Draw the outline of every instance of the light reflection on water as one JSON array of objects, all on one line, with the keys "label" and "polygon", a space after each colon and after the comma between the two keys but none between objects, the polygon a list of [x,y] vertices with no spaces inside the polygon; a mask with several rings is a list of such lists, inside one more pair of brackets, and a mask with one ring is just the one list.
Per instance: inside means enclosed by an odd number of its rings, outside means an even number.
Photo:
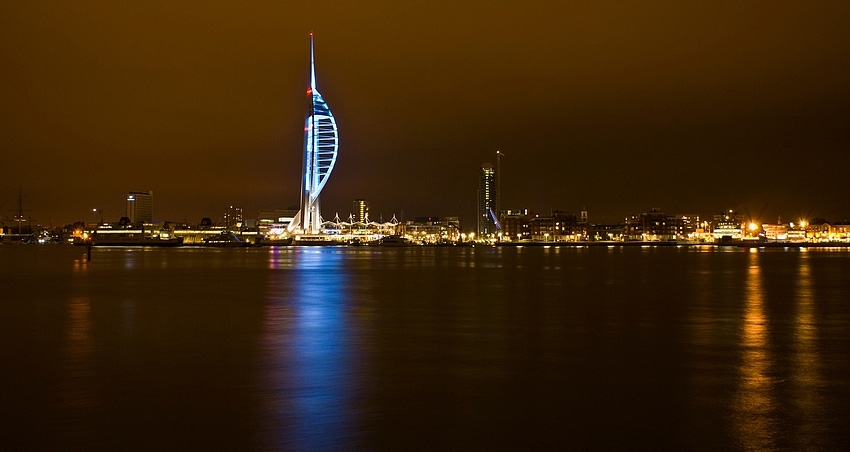
[{"label": "light reflection on water", "polygon": [[92,262],[80,258],[84,250],[61,248],[0,249],[0,358],[0,443],[19,451],[34,438],[45,439],[43,450],[153,450],[164,444],[240,450],[420,450],[475,449],[542,450],[584,449],[725,450],[837,450],[849,443],[850,401],[847,376],[850,372],[850,254],[817,250],[657,248],[327,248],[94,250]]},{"label": "light reflection on water", "polygon": [[793,331],[794,336],[793,359],[795,371],[792,376],[793,391],[797,409],[802,413],[802,421],[793,435],[802,444],[798,445],[800,449],[822,449],[819,419],[822,415],[822,398],[818,391],[822,384],[820,356],[818,349],[818,327],[816,317],[816,298],[812,281],[811,252],[802,252],[799,257],[796,297],[795,296],[796,314]]},{"label": "light reflection on water", "polygon": [[739,372],[736,402],[733,406],[735,422],[739,442],[746,450],[773,449],[776,426],[772,418],[774,408],[773,391],[775,382],[769,373],[773,364],[769,343],[770,335],[769,327],[764,310],[764,289],[761,278],[760,255],[755,248],[748,254],[749,266],[747,271],[744,301],[745,305],[741,337],[742,361]]},{"label": "light reflection on water", "polygon": [[97,373],[93,364],[95,349],[90,291],[90,279],[91,264],[84,256],[73,260],[73,271],[75,277],[67,303],[67,320],[66,335],[62,349],[62,377],[58,391],[60,402],[60,408],[64,415],[67,423],[62,440],[70,445],[91,443],[93,439],[92,426],[82,420],[89,418],[96,404]]},{"label": "light reflection on water", "polygon": [[77,295],[69,300],[67,339],[64,344],[64,351],[61,386],[58,391],[63,411],[70,425],[63,431],[69,435],[64,440],[71,444],[85,444],[92,442],[93,432],[91,426],[81,420],[89,418],[95,406],[95,394],[97,390],[96,380],[97,374],[93,365],[93,356],[95,349],[92,327],[91,306],[89,298],[85,295]]},{"label": "light reflection on water", "polygon": [[342,268],[345,256],[331,249],[300,249],[283,250],[271,249],[269,264],[274,271],[269,278],[262,338],[266,373],[263,390],[266,408],[271,423],[266,427],[274,449],[299,450],[325,450],[351,443],[356,421],[356,411],[350,402],[357,387],[353,365],[358,355],[358,344],[348,317],[350,289],[347,272]]}]

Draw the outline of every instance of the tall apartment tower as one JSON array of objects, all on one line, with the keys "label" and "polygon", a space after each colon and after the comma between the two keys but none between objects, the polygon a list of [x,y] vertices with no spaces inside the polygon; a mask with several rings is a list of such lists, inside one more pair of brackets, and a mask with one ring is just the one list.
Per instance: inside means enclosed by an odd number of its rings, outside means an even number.
[{"label": "tall apartment tower", "polygon": [[230,205],[225,212],[224,218],[225,228],[228,230],[240,230],[243,225],[243,209],[240,207]]},{"label": "tall apartment tower", "polygon": [[495,170],[492,164],[488,163],[484,163],[479,170],[479,175],[477,221],[477,228],[476,235],[481,238],[497,233],[497,215],[498,215],[496,203],[497,198],[496,177]]},{"label": "tall apartment tower", "polygon": [[370,206],[368,201],[364,199],[355,199],[353,202],[353,210],[354,220],[358,222],[365,222],[368,216]]},{"label": "tall apartment tower", "polygon": [[322,220],[320,210],[319,195],[325,185],[337,159],[339,142],[336,122],[328,106],[317,89],[316,84],[313,37],[312,31],[310,37],[310,84],[307,89],[307,108],[305,124],[302,183],[300,210],[288,227],[288,231],[312,234],[320,233]]},{"label": "tall apartment tower", "polygon": [[128,193],[126,200],[126,215],[133,224],[137,223],[150,222],[153,218],[152,212],[153,200],[153,191],[132,191]]}]

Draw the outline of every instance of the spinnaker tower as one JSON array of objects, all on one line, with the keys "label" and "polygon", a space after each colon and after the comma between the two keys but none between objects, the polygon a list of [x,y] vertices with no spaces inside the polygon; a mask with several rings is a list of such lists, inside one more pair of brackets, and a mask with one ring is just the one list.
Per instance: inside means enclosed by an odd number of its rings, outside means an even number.
[{"label": "spinnaker tower", "polygon": [[336,122],[328,106],[317,89],[316,82],[313,33],[310,32],[310,85],[307,89],[307,107],[304,134],[304,143],[301,202],[299,211],[288,228],[289,232],[297,233],[318,234],[320,230],[322,221],[320,210],[319,196],[329,177],[337,160],[339,139]]}]

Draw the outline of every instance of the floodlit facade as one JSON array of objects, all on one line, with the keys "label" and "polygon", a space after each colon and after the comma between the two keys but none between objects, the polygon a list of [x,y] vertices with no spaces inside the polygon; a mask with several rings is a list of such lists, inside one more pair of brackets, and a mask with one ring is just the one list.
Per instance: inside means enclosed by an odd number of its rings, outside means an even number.
[{"label": "floodlit facade", "polygon": [[310,80],[310,85],[307,90],[307,109],[304,132],[305,130],[300,210],[288,227],[288,231],[312,234],[316,234],[320,232],[322,224],[319,196],[332,171],[338,155],[338,132],[335,120],[329,108],[316,87],[313,36],[311,31],[310,38],[311,73]]},{"label": "floodlit facade", "polygon": [[132,224],[138,223],[151,222],[153,217],[152,213],[153,197],[153,191],[132,191],[128,193],[126,200],[126,215]]},{"label": "floodlit facade", "polygon": [[730,240],[741,240],[743,236],[744,226],[744,217],[733,210],[729,210],[728,212],[714,216],[714,226],[713,233],[715,241]]}]

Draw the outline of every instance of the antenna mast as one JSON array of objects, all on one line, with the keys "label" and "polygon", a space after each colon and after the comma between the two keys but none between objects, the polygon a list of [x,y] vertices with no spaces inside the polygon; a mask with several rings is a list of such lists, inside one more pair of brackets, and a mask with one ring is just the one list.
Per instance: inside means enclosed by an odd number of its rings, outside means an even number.
[{"label": "antenna mast", "polygon": [[496,213],[497,215],[501,215],[501,168],[500,161],[502,156],[505,155],[500,151],[496,151],[497,156],[496,163],[497,161],[496,170],[496,203],[495,201]]},{"label": "antenna mast", "polygon": [[314,56],[314,40],[313,33],[311,30],[310,35],[310,43],[311,75],[311,82],[310,86],[312,90],[316,89],[315,67]]},{"label": "antenna mast", "polygon": [[22,224],[24,220],[23,212],[26,211],[22,207],[22,197],[23,199],[22,191],[22,187],[19,186],[18,206],[17,213],[15,217],[15,221],[17,222],[18,226],[18,235],[22,235]]}]

